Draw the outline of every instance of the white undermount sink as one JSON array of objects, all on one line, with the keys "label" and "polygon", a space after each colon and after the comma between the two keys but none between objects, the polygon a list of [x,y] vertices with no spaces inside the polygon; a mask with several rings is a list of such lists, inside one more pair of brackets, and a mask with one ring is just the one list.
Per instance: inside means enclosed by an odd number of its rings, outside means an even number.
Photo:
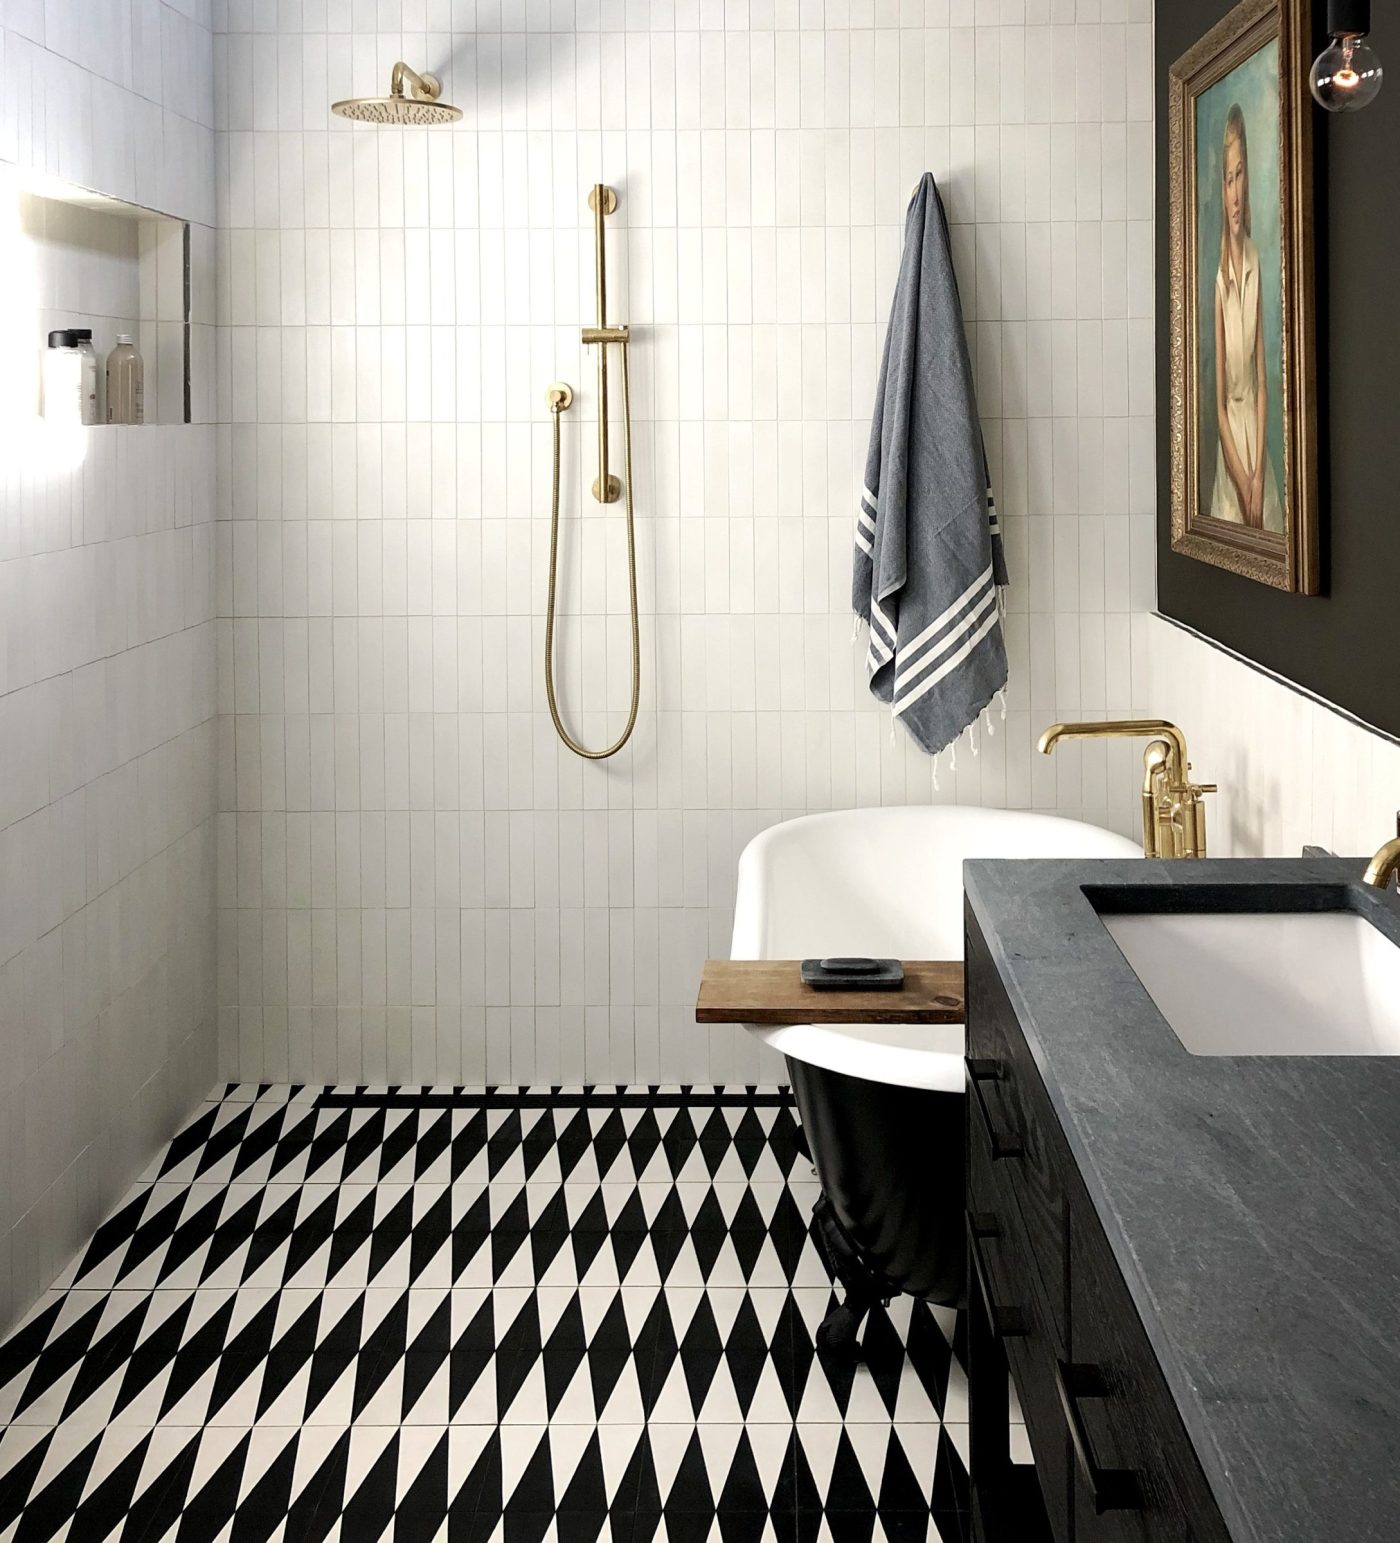
[{"label": "white undermount sink", "polygon": [[1101,914],[1101,919],[1179,1040],[1192,1054],[1228,1056],[1400,1056],[1400,948],[1360,915],[1341,910],[1311,913],[1181,914]]}]

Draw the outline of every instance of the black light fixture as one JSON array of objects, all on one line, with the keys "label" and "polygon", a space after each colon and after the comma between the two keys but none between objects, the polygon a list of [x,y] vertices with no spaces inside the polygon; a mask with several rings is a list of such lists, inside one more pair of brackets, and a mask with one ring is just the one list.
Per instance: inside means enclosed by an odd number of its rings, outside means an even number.
[{"label": "black light fixture", "polygon": [[1371,102],[1381,89],[1383,71],[1379,58],[1366,41],[1371,25],[1371,0],[1328,0],[1328,29],[1330,42],[1313,63],[1309,79],[1312,96],[1328,112],[1341,113],[1358,110]]}]

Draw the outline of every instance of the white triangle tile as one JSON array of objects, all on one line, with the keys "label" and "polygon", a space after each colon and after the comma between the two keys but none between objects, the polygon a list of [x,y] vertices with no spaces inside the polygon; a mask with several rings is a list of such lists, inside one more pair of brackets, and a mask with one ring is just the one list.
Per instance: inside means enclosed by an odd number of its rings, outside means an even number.
[{"label": "white triangle tile", "polygon": [[487,1444],[496,1434],[495,1425],[489,1422],[454,1424],[449,1428],[448,1499],[450,1505],[468,1479]]},{"label": "white triangle tile", "polygon": [[595,1428],[591,1423],[569,1424],[551,1420],[549,1427],[551,1470],[555,1498],[562,1497],[576,1474],[579,1464],[595,1433]]},{"label": "white triangle tile", "polygon": [[547,1395],[542,1361],[536,1360],[527,1373],[503,1418],[503,1423],[518,1425],[542,1424],[548,1420]]},{"label": "white triangle tile", "polygon": [[640,1424],[645,1418],[634,1361],[630,1360],[609,1396],[600,1420],[607,1423]]},{"label": "white triangle tile", "polygon": [[597,1426],[606,1497],[611,1506],[625,1476],[645,1428],[641,1423],[614,1422]]},{"label": "white triangle tile", "polygon": [[712,1492],[717,1498],[731,1470],[740,1437],[744,1430],[741,1422],[706,1422],[697,1427],[706,1469]]},{"label": "white triangle tile", "polygon": [[405,1427],[400,1430],[396,1474],[396,1505],[401,1503],[445,1436],[443,1428],[419,1428]]},{"label": "white triangle tile", "polygon": [[931,1497],[933,1492],[940,1427],[935,1425],[896,1425],[891,1432],[892,1439],[898,1443],[923,1493]]},{"label": "white triangle tile", "polygon": [[968,1419],[968,1391],[966,1374],[957,1359],[953,1358],[950,1363],[948,1380],[945,1392],[942,1417],[945,1422],[954,1423],[966,1423]]},{"label": "white triangle tile", "polygon": [[699,1418],[702,1424],[742,1424],[745,1418],[726,1362],[721,1361],[705,1397]]},{"label": "white triangle tile", "polygon": [[659,1493],[663,1504],[669,1496],[679,1468],[694,1432],[693,1425],[658,1425],[648,1427]]},{"label": "white triangle tile", "polygon": [[750,1422],[761,1422],[784,1421],[790,1418],[787,1400],[771,1360],[766,1360],[746,1416]]},{"label": "white triangle tile", "polygon": [[590,1370],[586,1357],[576,1370],[550,1418],[551,1425],[562,1424],[591,1424],[596,1416]]},{"label": "white triangle tile", "polygon": [[502,1494],[508,1504],[524,1473],[542,1441],[547,1439],[547,1428],[541,1424],[502,1426],[500,1432],[502,1487]]},{"label": "white triangle tile", "polygon": [[845,1434],[855,1454],[862,1473],[873,1497],[878,1495],[893,1429],[889,1424],[879,1425],[852,1424],[848,1422],[845,1428]]},{"label": "white triangle tile", "polygon": [[945,1423],[943,1428],[953,1445],[960,1458],[965,1469],[970,1466],[970,1450],[969,1427],[966,1423],[950,1424]]},{"label": "white triangle tile", "polygon": [[282,1456],[288,1445],[296,1442],[298,1435],[297,1427],[261,1425],[251,1429],[246,1456],[242,1468],[238,1493],[240,1502],[247,1498],[272,1465]]},{"label": "white triangle tile", "polygon": [[402,1417],[404,1426],[442,1426],[447,1422],[450,1408],[451,1390],[450,1360],[445,1357],[443,1362],[424,1388],[416,1394],[413,1405]]},{"label": "white triangle tile", "polygon": [[925,1390],[922,1382],[907,1360],[901,1370],[897,1390],[894,1417],[899,1424],[935,1422],[939,1421],[939,1416]]},{"label": "white triangle tile", "polygon": [[759,1424],[750,1422],[746,1427],[750,1447],[764,1492],[770,1499],[776,1494],[783,1472],[792,1433],[792,1425],[783,1423]]},{"label": "white triangle tile", "polygon": [[805,1433],[808,1427],[813,1425],[840,1424],[843,1417],[829,1384],[819,1365],[814,1363],[805,1385],[798,1411],[798,1423]]},{"label": "white triangle tile", "polygon": [[362,1409],[356,1420],[357,1425],[361,1423],[397,1427],[400,1421],[403,1395],[403,1362],[398,1362],[376,1389]]},{"label": "white triangle tile", "polygon": [[680,1423],[693,1422],[695,1416],[684,1370],[679,1356],[668,1373],[666,1380],[650,1412],[649,1419],[650,1423]]}]

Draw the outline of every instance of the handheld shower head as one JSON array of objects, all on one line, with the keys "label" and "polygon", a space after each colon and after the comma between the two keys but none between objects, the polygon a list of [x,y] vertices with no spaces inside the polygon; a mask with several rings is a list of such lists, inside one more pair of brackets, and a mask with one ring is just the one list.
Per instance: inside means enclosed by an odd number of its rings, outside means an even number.
[{"label": "handheld shower head", "polygon": [[[432,126],[454,122],[463,116],[461,109],[440,101],[441,84],[432,74],[419,74],[400,61],[394,65],[389,95],[384,97],[352,98],[334,102],[331,109],[335,114],[359,122],[381,125]],[[411,94],[405,92],[405,79],[410,83]]]}]

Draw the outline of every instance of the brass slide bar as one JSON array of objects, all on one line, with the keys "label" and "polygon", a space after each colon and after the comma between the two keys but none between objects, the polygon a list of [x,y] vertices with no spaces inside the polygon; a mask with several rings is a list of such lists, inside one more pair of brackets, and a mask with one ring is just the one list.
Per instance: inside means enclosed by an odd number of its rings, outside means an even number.
[{"label": "brass slide bar", "polygon": [[598,452],[599,474],[592,487],[593,497],[600,502],[614,502],[620,497],[621,488],[617,478],[609,474],[609,401],[607,344],[614,343],[626,344],[628,337],[627,328],[608,328],[606,315],[605,217],[616,210],[617,199],[615,191],[600,182],[590,192],[588,202],[594,214],[597,327],[582,329],[582,340],[585,345],[596,345],[598,349]]}]

